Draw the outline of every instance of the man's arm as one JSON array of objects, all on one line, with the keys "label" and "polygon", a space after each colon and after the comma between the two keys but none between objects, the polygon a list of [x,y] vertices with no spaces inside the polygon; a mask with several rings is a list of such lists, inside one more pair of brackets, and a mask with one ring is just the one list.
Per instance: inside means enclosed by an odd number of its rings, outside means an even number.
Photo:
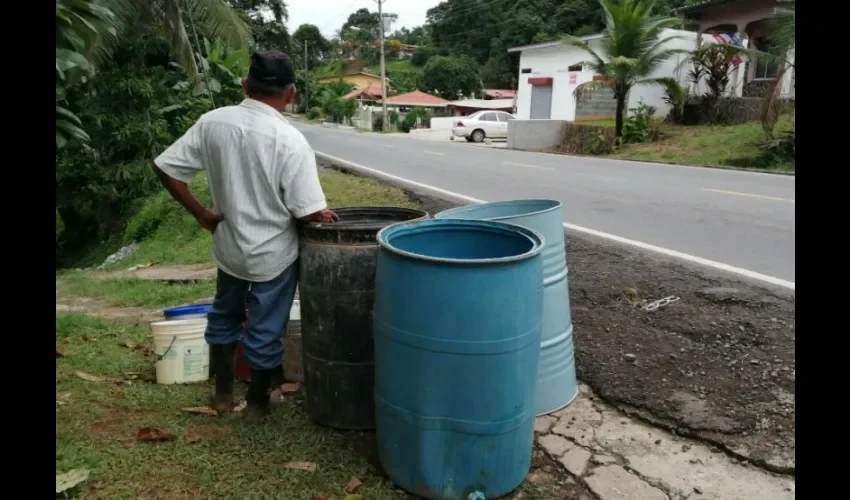
[{"label": "man's arm", "polygon": [[305,140],[304,148],[291,152],[286,161],[286,168],[288,175],[284,176],[284,181],[281,187],[284,194],[284,203],[292,215],[301,222],[313,222],[330,223],[338,221],[338,215],[327,208],[325,196],[320,183],[315,158],[315,154]]},{"label": "man's arm", "polygon": [[173,198],[195,217],[201,227],[213,233],[223,217],[204,207],[191,192],[188,185],[197,173],[203,170],[199,124],[196,123],[180,138],[154,160],[154,170],[160,181]]},{"label": "man's arm", "polygon": [[192,215],[204,229],[214,232],[218,224],[224,218],[220,214],[216,214],[201,204],[193,194],[189,188],[187,183],[171,177],[162,170],[155,164],[153,168],[159,179],[162,184],[174,199],[179,203]]}]

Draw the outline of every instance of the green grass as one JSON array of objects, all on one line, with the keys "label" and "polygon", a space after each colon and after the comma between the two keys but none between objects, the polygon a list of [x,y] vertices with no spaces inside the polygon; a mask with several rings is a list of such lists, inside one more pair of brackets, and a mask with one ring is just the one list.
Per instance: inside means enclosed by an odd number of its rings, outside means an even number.
[{"label": "green grass", "polygon": [[423,68],[415,66],[407,59],[406,59],[389,62],[386,65],[386,72],[410,72],[421,73],[423,72]]},{"label": "green grass", "polygon": [[146,280],[135,278],[103,278],[91,273],[66,273],[59,278],[64,290],[75,296],[102,299],[116,306],[129,307],[141,307],[158,308],[171,307],[191,303],[201,298],[213,296],[215,292],[215,280],[202,280],[196,283],[180,284],[168,284],[162,281]]},{"label": "green grass", "polygon": [[611,128],[615,127],[616,123],[614,120],[589,120],[585,121],[576,121],[575,124],[578,125],[589,126],[593,126]]},{"label": "green grass", "polygon": [[[138,381],[119,383],[86,381],[74,374],[78,371],[97,376],[123,378],[126,371],[133,370],[154,375],[153,364],[148,353],[123,346],[126,341],[142,344],[149,343],[148,329],[94,319],[86,316],[72,315],[56,317],[56,346],[68,354],[56,362],[56,469],[58,473],[81,467],[90,470],[92,476],[74,494],[80,498],[128,499],[155,498],[174,500],[193,498],[263,498],[289,500],[308,500],[317,494],[340,499],[344,497],[343,488],[353,476],[364,482],[358,492],[365,500],[395,500],[407,497],[387,480],[380,477],[364,457],[363,449],[369,449],[373,434],[336,432],[313,425],[304,413],[301,393],[290,395],[285,403],[262,424],[246,424],[235,414],[218,417],[187,414],[181,408],[206,406],[212,389],[209,383],[167,386]],[[153,427],[178,436],[174,441],[156,443],[136,441],[136,433],[142,427]],[[317,463],[318,468],[314,473],[287,469],[284,465],[292,460]],[[201,436],[200,442],[190,443],[184,437],[189,434]]]},{"label": "green grass", "polygon": [[[727,166],[739,166],[743,163],[746,167],[760,167],[765,170],[793,171],[795,167],[793,162],[776,163],[765,156],[759,145],[762,141],[763,133],[760,122],[750,122],[745,124],[725,126],[661,126],[666,138],[657,142],[622,146],[619,150],[610,156],[615,158],[665,162],[689,165]],[[777,133],[790,127],[790,118],[782,118],[776,128]]]}]

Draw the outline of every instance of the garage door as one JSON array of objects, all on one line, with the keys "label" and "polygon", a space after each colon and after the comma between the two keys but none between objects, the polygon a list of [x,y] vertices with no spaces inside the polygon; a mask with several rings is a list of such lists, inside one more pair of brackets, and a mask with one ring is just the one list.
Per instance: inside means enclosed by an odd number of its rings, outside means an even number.
[{"label": "garage door", "polygon": [[550,119],[551,114],[552,92],[553,88],[551,84],[546,85],[532,85],[530,116],[531,119]]}]

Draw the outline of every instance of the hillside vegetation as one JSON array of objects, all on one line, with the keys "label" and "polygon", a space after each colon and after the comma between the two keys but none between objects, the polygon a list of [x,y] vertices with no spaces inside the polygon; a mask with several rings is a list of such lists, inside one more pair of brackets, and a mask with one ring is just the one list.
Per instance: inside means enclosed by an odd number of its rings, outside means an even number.
[{"label": "hillside vegetation", "polygon": [[[212,239],[211,234],[200,228],[194,218],[172,199],[166,191],[162,191],[144,200],[139,211],[130,218],[120,241],[110,242],[108,250],[114,251],[118,245],[128,245],[134,242],[139,243],[139,248],[132,256],[113,267],[124,268],[153,261],[159,264],[198,264],[211,263],[210,254]],[[345,174],[331,169],[320,172],[320,179],[330,207],[361,206],[384,206],[417,207],[401,190],[381,184],[371,179]],[[191,189],[202,203],[211,206],[206,176],[201,174],[192,182]],[[103,255],[105,248],[97,253]]]}]

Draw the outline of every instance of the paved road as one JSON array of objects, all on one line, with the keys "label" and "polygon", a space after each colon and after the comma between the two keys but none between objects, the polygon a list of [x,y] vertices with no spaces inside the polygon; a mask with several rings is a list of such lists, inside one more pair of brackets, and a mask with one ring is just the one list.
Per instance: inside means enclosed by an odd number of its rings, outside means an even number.
[{"label": "paved road", "polygon": [[443,143],[410,138],[332,129],[296,123],[316,151],[413,181],[486,201],[495,201],[522,198],[551,198],[563,201],[563,217],[567,223],[751,271],[790,282],[795,282],[795,177],[787,176],[566,156],[477,147],[447,141]]}]

